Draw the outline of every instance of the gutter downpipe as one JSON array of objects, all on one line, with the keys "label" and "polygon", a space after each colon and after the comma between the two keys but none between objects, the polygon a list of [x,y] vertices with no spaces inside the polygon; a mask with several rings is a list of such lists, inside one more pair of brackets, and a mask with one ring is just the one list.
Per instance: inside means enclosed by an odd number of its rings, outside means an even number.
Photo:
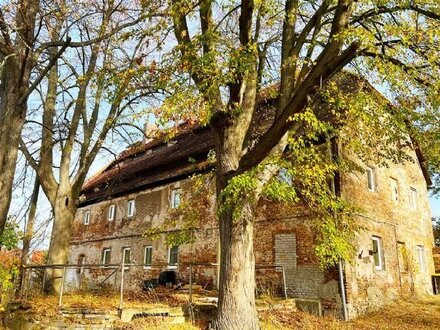
[{"label": "gutter downpipe", "polygon": [[[344,275],[343,260],[341,257],[338,262],[338,266],[339,280],[341,296],[343,313],[343,317],[344,321],[348,321],[348,313],[346,295],[345,287],[344,282]],[[331,181],[331,187],[332,193],[339,197],[341,196],[340,181],[340,176],[339,171],[336,171],[334,177]],[[334,161],[338,154],[338,147],[335,138],[332,138],[328,147],[329,156],[331,161]],[[336,189],[336,180],[338,183],[338,189]]]}]

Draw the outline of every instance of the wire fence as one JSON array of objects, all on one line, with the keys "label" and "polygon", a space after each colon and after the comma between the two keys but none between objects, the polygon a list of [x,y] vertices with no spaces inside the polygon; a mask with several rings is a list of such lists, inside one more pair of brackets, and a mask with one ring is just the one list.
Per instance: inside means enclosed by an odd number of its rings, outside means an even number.
[{"label": "wire fence", "polygon": [[[175,265],[165,264],[155,264],[147,265],[122,262],[118,264],[86,264],[28,265],[23,267],[23,272],[20,295],[22,299],[27,300],[33,297],[47,295],[53,281],[58,281],[58,305],[60,309],[64,307],[63,300],[66,295],[75,294],[80,295],[86,293],[102,293],[109,296],[118,296],[118,300],[114,307],[123,310],[125,301],[134,296],[145,302],[149,301],[166,303],[170,293],[180,293],[186,296],[186,301],[191,305],[194,301],[194,296],[215,302],[218,295],[217,289],[219,265],[215,263],[180,263]],[[257,296],[266,295],[282,297],[287,299],[286,277],[284,267],[280,265],[256,265],[256,287],[255,292]]]}]

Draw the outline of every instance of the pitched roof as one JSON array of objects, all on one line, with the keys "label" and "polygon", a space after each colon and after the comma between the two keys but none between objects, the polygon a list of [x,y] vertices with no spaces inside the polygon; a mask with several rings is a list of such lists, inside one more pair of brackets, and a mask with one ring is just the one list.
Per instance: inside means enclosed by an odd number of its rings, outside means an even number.
[{"label": "pitched roof", "polygon": [[112,197],[116,197],[125,194],[179,179],[192,174],[210,169],[213,165],[207,160],[209,151],[214,148],[214,140],[211,131],[208,127],[193,127],[191,131],[184,126],[181,132],[168,141],[163,138],[155,140],[143,145],[137,145],[123,152],[120,156],[97,175],[93,176],[86,182],[81,191],[80,204],[85,205]]},{"label": "pitched roof", "polygon": [[[150,188],[185,178],[192,174],[210,170],[215,166],[208,159],[208,152],[214,148],[214,138],[210,128],[191,123],[184,123],[175,128],[176,134],[171,138],[165,133],[146,143],[137,143],[124,151],[113,161],[89,179],[84,184],[79,202],[81,206],[87,205],[103,200]],[[274,85],[261,93],[259,99],[259,105],[253,125],[252,135],[256,137],[264,132],[269,126],[274,115],[274,104],[276,100],[273,93]],[[359,78],[351,75],[346,75],[342,80],[338,79],[338,86],[348,92],[353,92],[355,88],[364,88],[373,89],[375,93],[379,93],[367,82],[368,87],[364,85],[365,80],[360,81]],[[415,151],[428,187],[432,184],[427,169],[427,165],[420,148],[416,147]],[[324,106],[318,101],[317,107]],[[363,87],[360,87],[359,82],[361,82]]]}]

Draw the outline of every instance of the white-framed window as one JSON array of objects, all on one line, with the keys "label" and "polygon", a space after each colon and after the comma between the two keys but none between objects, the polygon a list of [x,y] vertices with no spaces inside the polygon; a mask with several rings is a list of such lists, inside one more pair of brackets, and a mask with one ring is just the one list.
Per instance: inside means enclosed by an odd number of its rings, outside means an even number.
[{"label": "white-framed window", "polygon": [[393,201],[397,203],[399,201],[399,197],[398,182],[396,179],[392,178],[390,178],[391,190],[391,197]]},{"label": "white-framed window", "polygon": [[417,208],[418,200],[418,193],[416,188],[412,187],[410,187],[410,204],[412,209],[416,209]]},{"label": "white-framed window", "polygon": [[129,200],[128,199],[127,206],[127,216],[129,217],[133,217],[135,213],[135,200],[133,199]]},{"label": "white-framed window", "polygon": [[83,221],[84,225],[89,225],[90,223],[90,211],[88,210],[84,212],[84,214]]},{"label": "white-framed window", "polygon": [[182,194],[180,189],[173,189],[171,192],[171,208],[176,208],[180,205],[181,201],[181,198]]},{"label": "white-framed window", "polygon": [[178,263],[178,254],[179,254],[178,250],[178,246],[173,246],[175,247],[170,247],[168,250],[168,267],[171,268],[176,268]]},{"label": "white-framed window", "polygon": [[130,264],[131,262],[131,248],[129,247],[124,247],[123,250],[123,258],[124,264]]},{"label": "white-framed window", "polygon": [[111,249],[109,248],[104,248],[102,251],[102,258],[101,263],[105,265],[106,265],[110,264],[111,260]]},{"label": "white-framed window", "polygon": [[152,257],[153,247],[150,245],[146,245],[148,246],[144,246],[144,268],[148,268],[151,267],[152,263]]},{"label": "white-framed window", "polygon": [[369,190],[373,192],[376,191],[375,173],[373,168],[371,167],[367,167],[366,173],[367,175],[367,185]]},{"label": "white-framed window", "polygon": [[420,273],[421,272],[425,272],[426,270],[426,266],[425,251],[424,246],[420,245],[417,245],[417,253],[419,264]]},{"label": "white-framed window", "polygon": [[372,249],[373,254],[375,269],[378,270],[383,270],[384,268],[383,251],[382,242],[381,238],[377,236],[373,236],[372,239],[372,243],[373,251]]},{"label": "white-framed window", "polygon": [[[131,264],[131,248],[129,247],[124,247],[122,251],[122,254],[123,262],[125,265],[129,264],[127,265]],[[125,268],[129,268],[129,266],[125,266]]]},{"label": "white-framed window", "polygon": [[108,211],[108,221],[113,221],[115,217],[116,208],[115,204],[113,204],[109,206]]},{"label": "white-framed window", "polygon": [[291,186],[293,185],[293,178],[286,168],[281,168],[278,173],[277,176],[278,181],[283,182]]}]

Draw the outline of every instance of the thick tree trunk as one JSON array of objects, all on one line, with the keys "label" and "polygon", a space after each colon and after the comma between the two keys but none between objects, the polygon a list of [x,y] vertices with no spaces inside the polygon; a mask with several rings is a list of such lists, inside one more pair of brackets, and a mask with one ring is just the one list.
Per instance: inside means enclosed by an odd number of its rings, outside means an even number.
[{"label": "thick tree trunk", "polygon": [[[70,189],[68,190],[59,189],[53,206],[54,220],[47,264],[50,265],[55,265],[66,264],[68,260],[69,245],[71,237],[71,230],[77,208],[75,200],[72,196]],[[49,283],[50,285],[48,290],[58,294],[62,284],[62,268],[54,269],[49,268],[48,271]]]},{"label": "thick tree trunk", "polygon": [[[259,323],[255,303],[255,262],[253,248],[253,206],[245,201],[245,205],[240,210],[240,215],[237,219],[233,219],[234,205],[219,214],[220,244],[220,277],[218,311],[215,328],[225,330],[248,330],[259,329]],[[243,135],[238,133],[238,127],[233,125],[229,126],[225,120],[220,120],[213,130],[216,141],[217,164],[216,177],[216,185],[217,203],[222,204],[222,192],[227,186],[237,169],[243,141]]]},{"label": "thick tree trunk", "polygon": [[5,225],[11,201],[12,189],[15,171],[20,134],[23,126],[26,112],[26,102],[19,104],[19,101],[22,89],[20,85],[20,79],[18,70],[17,61],[13,55],[4,60],[3,69],[1,72],[0,93],[0,192],[0,234],[3,232]]},{"label": "thick tree trunk", "polygon": [[221,264],[220,284],[217,321],[216,319],[216,329],[240,330],[251,329],[260,329],[255,303],[255,261],[253,249],[253,214],[251,205],[246,205],[242,211],[240,219],[233,220],[231,212],[225,213],[220,216]]}]

